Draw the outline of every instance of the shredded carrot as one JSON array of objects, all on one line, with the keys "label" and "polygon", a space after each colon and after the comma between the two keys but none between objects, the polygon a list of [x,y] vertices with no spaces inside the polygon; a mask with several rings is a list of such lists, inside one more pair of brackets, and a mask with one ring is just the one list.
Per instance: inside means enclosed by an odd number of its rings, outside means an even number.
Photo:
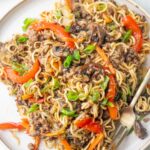
[{"label": "shredded carrot", "polygon": [[105,53],[103,49],[102,49],[98,46],[96,46],[96,50],[100,56],[106,64],[106,66],[108,66],[112,74],[115,74],[115,70],[113,66],[110,62],[108,57]]},{"label": "shredded carrot", "polygon": [[103,13],[103,17],[104,19],[106,24],[113,22],[112,21],[112,20],[108,15],[104,14]]},{"label": "shredded carrot", "polygon": [[119,119],[119,115],[117,107],[116,107],[114,103],[114,107],[112,107],[108,106],[108,109],[110,117],[112,120],[118,120]]},{"label": "shredded carrot", "polygon": [[64,133],[64,130],[60,130],[56,132],[43,134],[43,136],[46,136],[51,137],[60,135]]},{"label": "shredded carrot", "polygon": [[40,137],[38,136],[35,137],[34,150],[38,150],[39,149],[40,141]]},{"label": "shredded carrot", "polygon": [[103,138],[104,140],[104,135],[105,134],[101,133],[99,134],[98,134],[96,138],[92,141],[89,148],[87,149],[90,150],[94,150],[97,145],[101,142],[102,142]]},{"label": "shredded carrot", "polygon": [[33,94],[26,94],[22,95],[22,100],[27,100],[33,97]]},{"label": "shredded carrot", "polygon": [[65,2],[68,8],[72,11],[73,9],[73,0],[65,0]]},{"label": "shredded carrot", "polygon": [[29,123],[28,119],[24,118],[23,118],[21,123],[24,128],[29,129]]},{"label": "shredded carrot", "polygon": [[65,150],[72,150],[71,146],[70,145],[67,141],[66,139],[61,139],[61,142],[64,147]]}]

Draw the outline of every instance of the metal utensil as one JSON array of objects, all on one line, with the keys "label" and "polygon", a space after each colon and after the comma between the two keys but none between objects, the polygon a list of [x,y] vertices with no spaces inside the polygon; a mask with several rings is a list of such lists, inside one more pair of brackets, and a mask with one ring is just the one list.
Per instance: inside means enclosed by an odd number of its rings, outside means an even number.
[{"label": "metal utensil", "polygon": [[114,147],[118,147],[121,143],[128,133],[129,130],[131,129],[135,122],[136,116],[133,110],[134,107],[137,101],[143,90],[148,82],[150,78],[150,69],[149,69],[144,79],[136,93],[131,103],[128,107],[124,108],[121,115],[120,122],[121,123],[118,128],[114,136],[113,137],[112,144],[111,144],[109,149],[111,150],[113,146]]}]

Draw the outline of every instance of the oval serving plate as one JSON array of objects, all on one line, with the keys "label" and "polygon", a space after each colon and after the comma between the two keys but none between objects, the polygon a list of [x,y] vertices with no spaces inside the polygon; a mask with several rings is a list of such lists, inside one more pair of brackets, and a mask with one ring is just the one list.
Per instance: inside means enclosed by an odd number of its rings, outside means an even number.
[{"label": "oval serving plate", "polygon": [[[52,9],[56,0],[24,0],[24,1],[20,3],[16,6],[3,17],[0,21],[0,41],[5,41],[11,38],[13,34],[19,33],[23,32],[22,31],[21,27],[24,19],[28,17],[39,17],[40,13],[43,11]],[[7,88],[4,84],[0,83],[0,113],[0,122],[4,122],[11,121],[16,122],[20,120],[19,114],[17,113],[17,109],[15,103],[15,99],[14,97],[10,97]],[[16,133],[20,140],[20,145],[17,141],[12,135],[9,131],[0,131],[0,139],[12,150],[28,150],[27,146],[29,142],[30,143],[33,142],[31,137],[30,137],[25,133]],[[141,145],[145,143],[145,141],[146,141],[150,140],[150,136],[147,139],[143,140],[138,139],[134,134],[131,134],[131,135],[127,137],[121,145],[118,150],[131,150],[136,149],[136,150],[140,149]],[[147,19],[150,24],[150,18],[148,13],[134,2],[131,0],[115,0],[119,3],[128,5],[129,8],[143,15],[147,18]],[[150,124],[149,126],[148,123],[143,125],[146,127],[149,134],[150,135]],[[146,63],[146,64],[149,68],[150,65],[150,57],[148,57]],[[46,150],[46,148],[43,143],[42,143],[40,147],[40,150]]]}]

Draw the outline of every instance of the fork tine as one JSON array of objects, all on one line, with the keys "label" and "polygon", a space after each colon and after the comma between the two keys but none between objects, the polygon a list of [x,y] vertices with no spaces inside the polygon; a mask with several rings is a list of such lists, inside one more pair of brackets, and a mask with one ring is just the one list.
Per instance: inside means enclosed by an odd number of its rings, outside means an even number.
[{"label": "fork tine", "polygon": [[111,144],[109,148],[107,149],[110,150],[115,147],[118,147],[124,138],[127,134],[127,128],[125,126],[119,125],[119,126],[114,136],[113,137],[112,143]]}]

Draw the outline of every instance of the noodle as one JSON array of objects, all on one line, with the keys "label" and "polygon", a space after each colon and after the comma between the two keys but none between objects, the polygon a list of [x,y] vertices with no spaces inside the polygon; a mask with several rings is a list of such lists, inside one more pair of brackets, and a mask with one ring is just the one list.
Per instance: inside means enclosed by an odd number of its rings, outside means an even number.
[{"label": "noodle", "polygon": [[[56,3],[56,9],[48,12],[42,12],[41,16],[41,20],[34,22],[29,27],[26,34],[20,35],[16,35],[9,41],[5,43],[0,43],[0,80],[10,86],[10,90],[16,97],[16,102],[20,116],[28,118],[30,125],[29,135],[34,136],[38,136],[43,139],[47,147],[54,147],[57,149],[63,150],[64,148],[60,141],[60,137],[65,138],[71,146],[73,150],[87,150],[96,138],[98,132],[103,132],[104,138],[102,142],[97,144],[95,149],[100,150],[106,150],[112,141],[116,128],[117,121],[111,118],[109,111],[109,107],[115,107],[118,111],[118,118],[120,115],[120,110],[129,105],[140,83],[143,79],[143,65],[150,50],[150,44],[148,36],[148,24],[144,17],[130,10],[125,6],[120,6],[111,1],[107,2],[103,1],[86,0],[82,2],[74,2],[74,10],[70,11],[63,3]],[[127,30],[122,23],[122,19],[128,15],[132,16],[142,31],[143,35],[143,42],[140,54],[136,52],[133,47],[137,41],[133,34],[128,37],[127,41],[123,41],[123,37]],[[135,107],[136,113],[146,113],[150,112],[150,89],[147,87],[139,99]],[[75,124],[76,122],[89,117],[94,125],[103,131],[98,131],[87,126],[79,127]],[[22,84],[25,79],[20,82],[12,79],[6,70],[9,68],[16,72],[14,76],[22,76],[25,78],[34,74],[35,75]],[[55,29],[51,29],[48,27],[36,30],[33,26],[42,20],[48,24],[54,22]],[[40,65],[35,74],[33,69],[37,59]],[[17,40],[23,36],[28,38],[23,42]],[[102,48],[100,56],[97,52],[97,46]],[[74,51],[69,47],[72,43],[76,47]],[[112,101],[110,99],[113,94],[115,94]],[[60,31],[54,31],[59,27]],[[115,71],[114,75],[112,71],[112,67]],[[109,94],[113,87],[113,93]],[[35,103],[37,107],[33,110]],[[16,78],[20,79],[21,77]]]}]

